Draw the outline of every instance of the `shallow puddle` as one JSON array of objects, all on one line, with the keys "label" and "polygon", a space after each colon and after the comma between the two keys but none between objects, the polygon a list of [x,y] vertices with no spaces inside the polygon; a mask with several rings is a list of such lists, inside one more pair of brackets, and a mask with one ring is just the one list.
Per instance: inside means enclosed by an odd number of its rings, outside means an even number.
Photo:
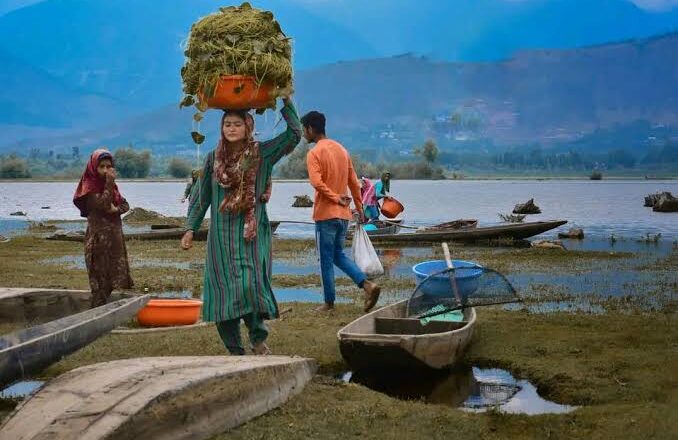
[{"label": "shallow puddle", "polygon": [[[277,302],[282,303],[289,302],[312,303],[322,303],[324,300],[321,288],[304,288],[292,287],[290,288],[274,288],[274,294]],[[188,290],[181,290],[179,291],[165,291],[160,293],[148,292],[153,298],[160,298],[167,299],[171,298],[180,299],[189,299],[194,298],[193,293]],[[340,291],[337,291],[336,303],[349,303],[353,301],[349,298],[340,295]],[[202,294],[198,297],[202,300]]]},{"label": "shallow puddle", "polygon": [[[274,294],[278,303],[292,302],[313,303],[323,303],[324,299],[321,288],[296,288],[282,288],[274,289]],[[337,295],[335,303],[349,303],[353,301],[349,298],[348,298]]]},{"label": "shallow puddle", "polygon": [[45,259],[40,261],[40,264],[44,264],[64,266],[70,269],[86,269],[84,255],[64,255],[64,256],[52,258]]},{"label": "shallow puddle", "polygon": [[149,293],[153,298],[174,299],[192,299],[193,295],[191,291],[187,290],[183,290],[179,291],[167,291],[160,293]]},{"label": "shallow puddle", "polygon": [[418,400],[428,403],[449,406],[472,412],[481,412],[494,408],[505,413],[535,415],[540,414],[567,413],[577,408],[573,406],[560,404],[543,399],[538,393],[535,386],[528,381],[514,378],[510,372],[500,369],[460,368],[446,372],[405,372],[397,374],[362,375],[349,372],[341,374],[338,378],[345,382],[357,383],[395,398],[406,400]]},{"label": "shallow puddle", "polygon": [[22,399],[35,392],[46,382],[43,381],[22,381],[13,384],[0,391],[0,398],[11,399]]}]

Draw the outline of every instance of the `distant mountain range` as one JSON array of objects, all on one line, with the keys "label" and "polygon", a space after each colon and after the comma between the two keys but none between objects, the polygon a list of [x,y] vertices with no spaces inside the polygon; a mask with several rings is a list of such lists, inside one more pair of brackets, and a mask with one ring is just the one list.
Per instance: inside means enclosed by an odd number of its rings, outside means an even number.
[{"label": "distant mountain range", "polygon": [[[592,133],[614,133],[633,123],[635,127],[678,126],[678,33],[575,48],[582,45],[677,29],[678,9],[652,14],[625,0],[533,0],[520,2],[501,0],[451,1],[417,0],[390,0],[313,2],[308,0],[252,1],[255,6],[273,10],[287,32],[295,38],[296,102],[302,111],[317,108],[327,113],[332,134],[361,147],[407,148],[431,135],[451,149],[488,142],[494,145],[559,144],[574,142]],[[183,59],[181,45],[192,22],[227,2],[212,0],[173,0],[170,7],[151,0],[46,0],[0,17],[0,79],[5,87],[0,91],[0,151],[20,151],[36,145],[46,150],[133,144],[169,153],[192,150],[190,110],[179,111],[176,105],[182,95],[178,71]],[[202,125],[210,143],[214,141],[218,115],[211,115]],[[276,118],[269,115],[257,123],[263,137],[272,134]],[[528,47],[551,47],[547,49],[517,50]]]},{"label": "distant mountain range", "polygon": [[[409,55],[388,58],[339,63],[299,72],[296,78],[296,100],[301,112],[319,108],[328,115],[328,128],[332,134],[365,146],[389,143],[408,146],[432,135],[442,143],[461,145],[470,138],[489,139],[494,143],[507,145],[531,143],[552,144],[573,141],[598,129],[630,124],[640,120],[662,125],[678,126],[678,33],[655,38],[569,50],[526,51],[507,61],[491,63],[443,63]],[[75,136],[56,137],[46,142],[32,140],[13,145],[23,148],[36,144],[57,147],[133,144],[165,151],[192,149],[189,139],[191,110],[180,111],[176,105],[170,105],[138,117]],[[211,118],[202,123],[209,141],[215,141],[217,115],[212,112]],[[275,118],[261,119],[261,131],[268,135]]]}]

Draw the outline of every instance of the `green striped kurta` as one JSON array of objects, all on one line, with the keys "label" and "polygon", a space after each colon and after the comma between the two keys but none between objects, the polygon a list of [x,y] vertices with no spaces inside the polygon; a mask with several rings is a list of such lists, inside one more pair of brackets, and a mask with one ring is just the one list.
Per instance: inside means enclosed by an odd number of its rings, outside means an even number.
[{"label": "green striped kurta", "polygon": [[239,318],[251,313],[266,319],[277,318],[278,308],[271,286],[271,232],[265,204],[260,202],[260,196],[265,192],[274,165],[284,156],[292,151],[300,141],[302,133],[301,125],[295,108],[290,104],[283,108],[281,112],[287,123],[287,130],[274,139],[260,143],[261,162],[256,180],[256,204],[257,234],[255,239],[249,242],[244,239],[244,215],[220,212],[218,208],[226,192],[213,177],[215,150],[208,154],[200,180],[195,185],[191,195],[186,227],[194,232],[198,230],[210,205],[211,213],[204,278],[202,317],[204,321],[222,321]]}]

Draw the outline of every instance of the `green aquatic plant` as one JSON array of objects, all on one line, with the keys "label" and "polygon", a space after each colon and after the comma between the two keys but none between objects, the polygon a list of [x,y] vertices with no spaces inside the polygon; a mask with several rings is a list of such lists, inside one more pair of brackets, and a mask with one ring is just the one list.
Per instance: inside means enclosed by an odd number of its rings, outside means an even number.
[{"label": "green aquatic plant", "polygon": [[181,70],[185,95],[181,102],[180,107],[194,105],[201,111],[206,110],[200,96],[209,97],[214,95],[216,84],[220,77],[226,75],[242,75],[253,76],[259,85],[269,83],[275,86],[276,94],[281,97],[291,87],[293,70],[291,61],[292,53],[290,38],[285,35],[271,12],[253,8],[246,2],[238,7],[233,6],[220,8],[218,12],[204,17],[192,26],[185,53],[186,61]]}]

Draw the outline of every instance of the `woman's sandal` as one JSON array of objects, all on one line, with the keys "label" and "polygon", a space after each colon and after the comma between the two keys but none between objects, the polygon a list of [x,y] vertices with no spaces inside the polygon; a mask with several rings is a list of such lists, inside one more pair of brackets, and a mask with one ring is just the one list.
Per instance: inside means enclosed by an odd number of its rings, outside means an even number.
[{"label": "woman's sandal", "polygon": [[264,356],[272,354],[271,353],[271,351],[267,345],[263,342],[251,346],[251,349],[255,355],[260,355]]}]

